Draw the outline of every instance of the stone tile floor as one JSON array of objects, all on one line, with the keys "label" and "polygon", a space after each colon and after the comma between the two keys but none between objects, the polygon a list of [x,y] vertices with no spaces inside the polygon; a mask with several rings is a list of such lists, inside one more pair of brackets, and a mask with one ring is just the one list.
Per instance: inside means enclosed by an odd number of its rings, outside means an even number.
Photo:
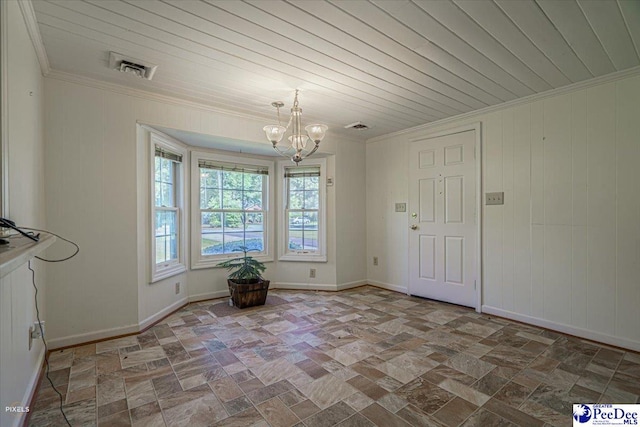
[{"label": "stone tile floor", "polygon": [[[466,308],[413,297],[368,286],[337,293],[273,290],[269,293],[289,301],[283,305],[250,310],[236,315],[217,318],[207,310],[212,305],[226,300],[208,301],[189,305],[142,334],[54,352],[50,355],[51,377],[64,396],[66,414],[74,426],[308,426],[518,426],[571,425],[572,403],[637,403],[640,395],[640,355],[474,312]],[[30,421],[31,426],[56,426],[64,424],[57,409],[58,398],[45,380],[41,386]]]}]

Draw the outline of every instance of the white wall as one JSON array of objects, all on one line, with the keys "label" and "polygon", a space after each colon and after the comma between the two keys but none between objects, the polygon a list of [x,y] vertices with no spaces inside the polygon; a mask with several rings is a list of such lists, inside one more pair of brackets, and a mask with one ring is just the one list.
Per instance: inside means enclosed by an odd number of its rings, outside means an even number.
[{"label": "white wall", "polygon": [[[148,284],[148,149],[143,142],[137,142],[136,128],[139,123],[267,144],[262,131],[264,121],[185,105],[164,97],[155,99],[116,86],[90,81],[85,84],[47,77],[45,81],[47,158],[46,171],[48,225],[51,229],[71,238],[81,246],[81,253],[71,262],[51,269],[50,278],[52,292],[48,298],[52,346],[61,346],[136,331],[139,323],[157,318],[160,314],[189,300],[227,296],[226,270],[216,269],[195,270],[152,284]],[[351,205],[340,208],[336,207],[336,193],[339,183],[327,190],[328,237],[328,263],[273,262],[268,264],[266,274],[276,286],[337,289],[336,228],[350,229],[351,217],[364,218],[364,202],[357,209]],[[363,143],[348,142],[338,166],[334,157],[343,141],[328,135],[322,143],[322,151],[327,155],[328,176],[340,176],[351,192],[358,188],[364,194],[363,165],[365,148]],[[365,281],[365,268],[357,256],[351,259],[353,272],[345,273],[345,277]],[[350,252],[365,254],[365,241],[348,242]],[[179,280],[185,289],[179,296],[174,293],[174,285]],[[309,279],[309,268],[317,268],[317,278]],[[358,222],[353,228],[363,227]]]},{"label": "white wall", "polygon": [[[483,311],[533,323],[609,343],[640,350],[640,253],[640,193],[637,186],[640,181],[640,76],[631,77],[455,121],[373,141],[367,144],[367,201],[368,277],[371,283],[388,284],[391,288],[406,290],[408,278],[407,250],[408,244],[408,215],[393,212],[393,202],[406,202],[408,198],[407,155],[408,139],[477,121],[482,121],[484,192],[505,191],[505,205],[483,207]],[[371,266],[372,256],[380,257],[379,267]]]},{"label": "white wall", "polygon": [[336,198],[336,216],[337,220],[336,239],[337,283],[341,289],[366,283],[367,272],[366,267],[366,197],[364,189],[366,188],[365,170],[366,162],[366,146],[359,142],[345,142],[339,145],[336,157],[335,187],[327,187],[331,190],[335,188]]},{"label": "white wall", "polygon": [[[8,24],[8,38],[2,42],[8,54],[7,71],[8,84],[7,115],[9,175],[9,210],[6,215],[21,225],[44,228],[43,140],[42,136],[43,120],[42,106],[43,92],[43,81],[36,55],[17,2],[2,2],[2,25]],[[44,355],[44,348],[41,340],[35,340],[32,349],[28,350],[28,330],[36,319],[31,273],[24,265],[3,278],[0,283],[0,425],[5,426],[19,425],[23,418],[4,412],[4,407],[15,405],[28,406]],[[33,264],[36,274],[41,320],[49,320],[45,313],[44,298],[47,279],[43,263],[35,260]]]},{"label": "white wall", "polygon": [[[297,262],[275,262],[269,268],[275,269],[275,287],[293,289],[309,289],[336,290],[337,279],[336,254],[336,232],[337,222],[342,219],[337,215],[336,194],[336,187],[326,187],[326,208],[327,248],[327,262],[319,263]],[[336,164],[335,155],[329,155],[326,160],[327,177],[336,176]],[[276,209],[283,205],[281,194],[277,194]],[[310,268],[316,269],[316,278],[310,278]],[[330,148],[335,154],[336,146],[334,138]],[[276,239],[280,238],[280,232],[276,229]],[[360,145],[364,148],[364,143],[360,143]]]}]

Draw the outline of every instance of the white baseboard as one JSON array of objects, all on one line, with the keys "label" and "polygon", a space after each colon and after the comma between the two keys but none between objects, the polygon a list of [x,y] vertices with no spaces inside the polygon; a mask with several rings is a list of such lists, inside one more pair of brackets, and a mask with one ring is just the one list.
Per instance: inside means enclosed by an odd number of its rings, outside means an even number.
[{"label": "white baseboard", "polygon": [[189,302],[195,302],[207,300],[212,299],[228,297],[230,296],[228,289],[204,293],[192,295],[188,297]]},{"label": "white baseboard", "polygon": [[169,314],[174,311],[185,305],[189,302],[189,299],[186,297],[177,301],[143,320],[139,324],[139,329],[140,331],[146,328]]},{"label": "white baseboard", "polygon": [[113,328],[105,329],[97,331],[74,335],[48,340],[48,346],[51,351],[59,348],[81,344],[99,340],[107,339],[123,335],[139,332],[139,324],[132,324],[130,325]]},{"label": "white baseboard", "polygon": [[337,285],[333,284],[320,284],[302,283],[280,282],[275,283],[271,281],[271,287],[274,289],[307,290],[330,291],[337,291]]},{"label": "white baseboard", "polygon": [[408,293],[407,287],[396,285],[386,283],[378,281],[372,280],[367,280],[366,282],[371,285],[381,288],[401,293],[406,294]]},{"label": "white baseboard", "polygon": [[156,322],[189,302],[189,298],[185,297],[175,302],[137,324],[135,324],[80,334],[48,340],[48,345],[50,350],[54,350],[59,348],[81,344],[98,340],[108,339],[123,335],[139,332],[155,322]]},{"label": "white baseboard", "polygon": [[593,331],[535,317],[513,312],[490,306],[482,305],[482,312],[486,314],[490,314],[518,321],[583,338],[606,344],[624,348],[636,351],[640,351],[640,342],[627,339],[622,337],[618,337],[603,333]]},{"label": "white baseboard", "polygon": [[359,281],[355,281],[339,284],[337,285],[337,289],[338,291],[348,289],[354,288],[368,284],[368,280],[357,280]]},{"label": "white baseboard", "polygon": [[[139,332],[188,302],[193,302],[211,299],[230,297],[227,289],[223,290],[191,295],[176,302],[140,322],[141,323],[120,327],[107,329],[48,340],[49,349],[53,350],[60,348],[99,340],[112,338],[118,336]],[[282,282],[271,282],[271,289],[311,290],[326,291],[337,291],[356,287],[368,284],[389,290],[407,294],[406,287],[403,287],[370,280],[358,280],[360,281],[349,282],[337,285],[333,284],[313,284]]]}]

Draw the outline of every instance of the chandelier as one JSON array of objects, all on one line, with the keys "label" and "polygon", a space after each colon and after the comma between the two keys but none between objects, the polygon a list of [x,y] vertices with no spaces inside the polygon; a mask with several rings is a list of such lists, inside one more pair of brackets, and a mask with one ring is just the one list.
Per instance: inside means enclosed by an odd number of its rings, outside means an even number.
[{"label": "chandelier", "polygon": [[[324,138],[327,128],[325,124],[310,124],[304,128],[306,133],[302,133],[302,127],[301,123],[302,115],[302,110],[299,106],[298,97],[298,90],[296,90],[293,104],[288,124],[283,127],[280,116],[280,108],[284,106],[284,103],[280,101],[273,102],[271,105],[277,108],[278,125],[268,125],[263,128],[267,138],[272,144],[275,151],[281,155],[290,158],[297,165],[304,159],[310,156],[318,150],[320,142]],[[288,137],[289,145],[286,149],[281,149],[278,144],[282,139],[284,135],[292,126],[292,134]],[[313,141],[315,145],[309,150],[306,149],[308,140]]]}]

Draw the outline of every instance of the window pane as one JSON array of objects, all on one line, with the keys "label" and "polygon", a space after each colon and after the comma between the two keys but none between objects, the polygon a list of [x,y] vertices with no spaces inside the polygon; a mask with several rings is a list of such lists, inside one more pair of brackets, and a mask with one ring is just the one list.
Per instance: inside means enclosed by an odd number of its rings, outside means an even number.
[{"label": "window pane", "polygon": [[174,190],[173,186],[174,180],[174,173],[175,167],[173,162],[159,157],[155,157],[154,164],[154,190],[155,206],[175,206]]},{"label": "window pane", "polygon": [[173,206],[173,196],[172,198],[173,190],[173,186],[169,183],[163,182],[161,185],[161,205],[159,206],[164,206],[169,207]]},{"label": "window pane", "polygon": [[154,185],[155,199],[155,206],[162,206],[162,194],[161,183],[157,180]]},{"label": "window pane", "polygon": [[246,191],[242,194],[244,194],[243,209],[249,211],[262,210],[262,192],[250,192]]},{"label": "window pane", "polygon": [[264,175],[260,175],[251,173],[246,173],[244,179],[245,180],[244,185],[244,189],[250,191],[262,191],[263,187],[263,181]]},{"label": "window pane", "polygon": [[220,213],[204,212],[200,214],[202,220],[201,225],[203,234],[207,233],[222,232],[222,214]]},{"label": "window pane", "polygon": [[289,250],[298,251],[318,251],[318,211],[305,211],[303,212],[289,212],[288,246]]},{"label": "window pane", "polygon": [[200,194],[201,192],[201,209],[219,209],[222,207],[221,192],[223,191],[217,188],[209,187],[201,187]]},{"label": "window pane", "polygon": [[170,259],[177,259],[178,257],[177,234],[172,234],[170,238]]},{"label": "window pane", "polygon": [[245,224],[247,232],[252,231],[264,231],[263,218],[263,213],[246,213],[245,215],[246,221],[245,219]]},{"label": "window pane", "polygon": [[317,230],[318,228],[318,212],[316,211],[309,211],[311,212],[306,212],[304,213],[304,217],[303,226],[305,230]]},{"label": "window pane", "polygon": [[216,188],[221,188],[221,171],[214,170],[205,168],[200,168],[201,186],[211,187]]},{"label": "window pane", "polygon": [[319,187],[319,177],[308,177],[306,178],[305,179],[305,189],[308,190],[317,190]]},{"label": "window pane", "polygon": [[165,243],[166,237],[162,236],[158,237],[156,237],[156,264],[162,263],[166,261],[166,252]]},{"label": "window pane", "polygon": [[223,253],[223,238],[222,217],[222,213],[212,213],[206,212],[201,214],[201,251],[202,255],[210,255]]},{"label": "window pane", "polygon": [[304,250],[317,251],[318,249],[318,230],[304,230],[303,248]]},{"label": "window pane", "polygon": [[243,193],[241,190],[232,190],[224,189],[222,191],[223,197],[223,202],[222,209],[231,209],[238,210],[242,209],[242,205]]},{"label": "window pane", "polygon": [[154,169],[154,176],[155,176],[154,180],[155,200],[155,206],[161,206],[161,189],[159,184],[161,183],[160,170],[161,158],[155,156]]},{"label": "window pane", "polygon": [[169,160],[159,157],[155,157],[154,162],[154,186],[155,206],[175,206],[174,188],[175,176],[175,164]]},{"label": "window pane", "polygon": [[304,207],[304,191],[290,191],[289,196],[289,209],[303,209]]},{"label": "window pane", "polygon": [[252,233],[247,232],[246,240],[244,245],[251,251],[261,252],[264,251],[264,232],[250,232]]},{"label": "window pane", "polygon": [[289,190],[304,190],[304,178],[300,177],[302,178],[290,178],[288,179],[289,183]]},{"label": "window pane", "polygon": [[161,180],[164,182],[172,182],[172,162],[166,159],[162,158],[161,161]]},{"label": "window pane", "polygon": [[239,172],[223,171],[223,189],[243,190],[243,173]]},{"label": "window pane", "polygon": [[302,241],[303,243],[302,237],[303,233],[301,229],[290,229],[288,235],[288,248],[291,250],[301,250],[303,246],[302,245]]},{"label": "window pane", "polygon": [[303,221],[303,217],[302,212],[290,212],[289,215],[289,229],[292,230],[301,229],[302,227]]},{"label": "window pane", "polygon": [[[224,222],[224,229],[225,233],[240,233],[241,238],[244,231],[244,227],[243,214],[239,213],[230,213],[226,212],[223,214]],[[238,237],[237,235],[233,237]]]},{"label": "window pane", "polygon": [[318,209],[319,207],[319,192],[318,190],[312,191],[305,191],[304,194],[304,208],[307,209]]},{"label": "window pane", "polygon": [[156,245],[156,263],[160,263],[172,260],[176,260],[178,258],[177,241],[177,214],[173,211],[156,211],[156,227],[155,231]]}]

